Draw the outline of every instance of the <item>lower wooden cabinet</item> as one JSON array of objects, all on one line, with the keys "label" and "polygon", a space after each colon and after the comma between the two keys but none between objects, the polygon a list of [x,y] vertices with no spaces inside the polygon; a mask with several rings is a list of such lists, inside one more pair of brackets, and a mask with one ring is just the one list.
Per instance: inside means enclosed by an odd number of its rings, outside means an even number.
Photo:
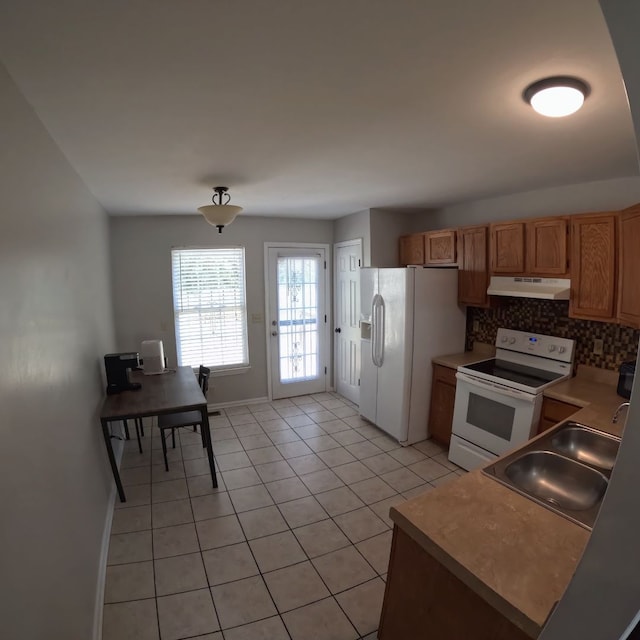
[{"label": "lower wooden cabinet", "polygon": [[409,536],[396,525],[394,529],[390,562],[378,636],[379,640],[522,640],[529,639],[528,635],[491,606],[421,547]]},{"label": "lower wooden cabinet", "polygon": [[436,441],[448,447],[451,440],[452,424],[455,400],[456,384],[455,369],[435,364],[434,363],[428,426],[431,437]]},{"label": "lower wooden cabinet", "polygon": [[545,397],[544,396],[540,421],[538,429],[538,433],[545,431],[562,421],[568,418],[582,408],[582,407]]}]

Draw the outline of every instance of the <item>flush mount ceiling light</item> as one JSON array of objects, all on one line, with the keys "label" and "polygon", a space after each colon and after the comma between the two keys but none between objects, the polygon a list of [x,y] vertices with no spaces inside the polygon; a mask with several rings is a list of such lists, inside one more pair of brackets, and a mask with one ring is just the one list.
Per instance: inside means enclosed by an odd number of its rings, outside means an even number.
[{"label": "flush mount ceiling light", "polygon": [[558,76],[548,78],[535,82],[525,89],[523,96],[524,100],[531,105],[534,110],[542,115],[549,117],[564,117],[574,113],[580,109],[589,93],[589,86],[578,78]]},{"label": "flush mount ceiling light", "polygon": [[205,218],[209,224],[217,227],[218,233],[222,233],[223,227],[231,224],[238,214],[243,210],[242,207],[231,205],[229,204],[230,198],[227,187],[219,186],[214,188],[214,194],[212,198],[213,204],[200,207],[197,209]]}]

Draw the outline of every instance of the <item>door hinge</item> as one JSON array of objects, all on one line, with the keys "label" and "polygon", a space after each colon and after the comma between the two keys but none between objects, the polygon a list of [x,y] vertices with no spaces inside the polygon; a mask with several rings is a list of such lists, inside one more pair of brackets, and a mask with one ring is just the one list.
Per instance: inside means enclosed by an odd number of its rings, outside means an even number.
[{"label": "door hinge", "polygon": [[358,386],[360,386],[360,379],[358,379]]},{"label": "door hinge", "polygon": [[324,367],[324,372],[326,376],[327,373],[327,367]]},{"label": "door hinge", "polygon": [[362,260],[358,259],[358,267],[361,267],[361,261]]},{"label": "door hinge", "polygon": [[327,266],[326,259],[324,262],[324,268],[326,271]]},{"label": "door hinge", "polygon": [[327,320],[327,316],[325,313],[324,317],[324,321],[326,324]]}]

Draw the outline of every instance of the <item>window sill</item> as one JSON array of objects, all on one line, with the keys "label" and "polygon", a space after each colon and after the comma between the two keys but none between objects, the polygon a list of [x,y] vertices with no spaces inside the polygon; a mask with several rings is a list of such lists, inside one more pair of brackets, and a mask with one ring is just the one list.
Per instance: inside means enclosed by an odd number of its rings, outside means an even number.
[{"label": "window sill", "polygon": [[[248,373],[251,369],[250,365],[246,366],[224,369],[211,369],[211,377],[221,377],[225,376],[238,375]],[[198,369],[195,367],[194,371],[197,376]]]}]

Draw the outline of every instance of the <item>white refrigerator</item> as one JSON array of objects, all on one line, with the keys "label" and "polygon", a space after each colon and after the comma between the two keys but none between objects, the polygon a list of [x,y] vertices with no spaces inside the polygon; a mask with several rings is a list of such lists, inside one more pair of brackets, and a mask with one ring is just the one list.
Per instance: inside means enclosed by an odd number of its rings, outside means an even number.
[{"label": "white refrigerator", "polygon": [[454,268],[436,268],[408,267],[404,268],[362,268],[361,273],[361,349],[360,414],[405,446],[429,438],[428,421],[431,387],[433,357],[465,351],[466,311],[457,303],[457,284],[458,270]]}]

